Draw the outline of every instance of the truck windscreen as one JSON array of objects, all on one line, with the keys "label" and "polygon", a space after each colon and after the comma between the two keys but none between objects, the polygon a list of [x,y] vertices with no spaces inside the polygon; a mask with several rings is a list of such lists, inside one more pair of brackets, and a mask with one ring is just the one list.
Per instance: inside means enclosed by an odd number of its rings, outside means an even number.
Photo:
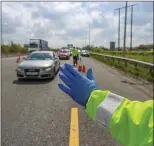
[{"label": "truck windscreen", "polygon": [[34,43],[30,43],[29,46],[29,48],[38,48],[38,44]]}]

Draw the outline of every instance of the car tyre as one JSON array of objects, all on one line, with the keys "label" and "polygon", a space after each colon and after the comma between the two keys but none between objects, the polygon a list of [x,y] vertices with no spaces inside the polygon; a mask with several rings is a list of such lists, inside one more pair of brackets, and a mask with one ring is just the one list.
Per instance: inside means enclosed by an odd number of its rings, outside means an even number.
[{"label": "car tyre", "polygon": [[18,78],[19,83],[20,82],[24,80],[25,79]]},{"label": "car tyre", "polygon": [[57,72],[59,72],[60,68],[60,61],[59,63],[59,67]]},{"label": "car tyre", "polygon": [[54,66],[53,78],[54,80],[56,73],[55,67]]},{"label": "car tyre", "polygon": [[50,78],[50,80],[54,80],[55,76],[55,67],[54,70]]}]

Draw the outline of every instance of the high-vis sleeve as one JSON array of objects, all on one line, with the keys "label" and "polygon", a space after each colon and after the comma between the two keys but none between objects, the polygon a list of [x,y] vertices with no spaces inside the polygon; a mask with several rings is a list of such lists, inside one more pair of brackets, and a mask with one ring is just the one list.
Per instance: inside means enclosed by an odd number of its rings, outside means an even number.
[{"label": "high-vis sleeve", "polygon": [[108,129],[112,137],[124,146],[152,146],[153,144],[153,129],[154,125],[153,118],[153,100],[145,101],[146,102],[135,101],[131,101],[128,99],[121,96],[115,94],[109,91],[94,90],[91,94],[86,105],[86,111],[91,119],[95,120],[100,124],[102,128]]}]

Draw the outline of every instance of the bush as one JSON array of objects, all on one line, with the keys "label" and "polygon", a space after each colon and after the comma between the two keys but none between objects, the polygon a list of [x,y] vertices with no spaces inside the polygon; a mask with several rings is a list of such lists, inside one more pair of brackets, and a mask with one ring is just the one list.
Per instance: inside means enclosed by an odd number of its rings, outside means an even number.
[{"label": "bush", "polygon": [[18,52],[23,53],[27,53],[28,51],[28,45],[25,44],[23,47],[19,44],[15,44],[12,42],[11,41],[11,45],[4,45],[6,44],[1,45],[1,51],[3,54],[16,53]]}]

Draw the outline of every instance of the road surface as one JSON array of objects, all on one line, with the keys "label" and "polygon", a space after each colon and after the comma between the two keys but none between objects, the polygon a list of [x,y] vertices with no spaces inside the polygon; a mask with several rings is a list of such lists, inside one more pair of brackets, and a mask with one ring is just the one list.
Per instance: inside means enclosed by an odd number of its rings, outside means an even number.
[{"label": "road surface", "polygon": [[[71,113],[71,108],[78,107],[79,131],[79,140],[80,146],[114,146],[116,145],[115,141],[111,138],[109,134],[102,131],[95,122],[91,121],[87,116],[83,108],[78,105],[74,102],[57,87],[58,82],[60,82],[57,74],[56,78],[52,81],[33,81],[19,82],[16,77],[15,70],[16,67],[15,58],[7,58],[2,60],[2,146],[68,146],[69,144],[70,129]],[[153,91],[151,85],[147,84],[140,84],[140,82],[135,80],[130,77],[126,77],[125,74],[119,72],[114,69],[103,64],[97,61],[90,58],[82,58],[81,63],[87,67],[85,68],[91,67],[92,68],[97,81],[99,85],[100,89],[107,90],[107,89],[113,92],[129,98],[132,100],[139,100],[144,101],[152,98]],[[67,62],[71,64],[72,58],[68,61],[61,61],[61,65]]]}]

